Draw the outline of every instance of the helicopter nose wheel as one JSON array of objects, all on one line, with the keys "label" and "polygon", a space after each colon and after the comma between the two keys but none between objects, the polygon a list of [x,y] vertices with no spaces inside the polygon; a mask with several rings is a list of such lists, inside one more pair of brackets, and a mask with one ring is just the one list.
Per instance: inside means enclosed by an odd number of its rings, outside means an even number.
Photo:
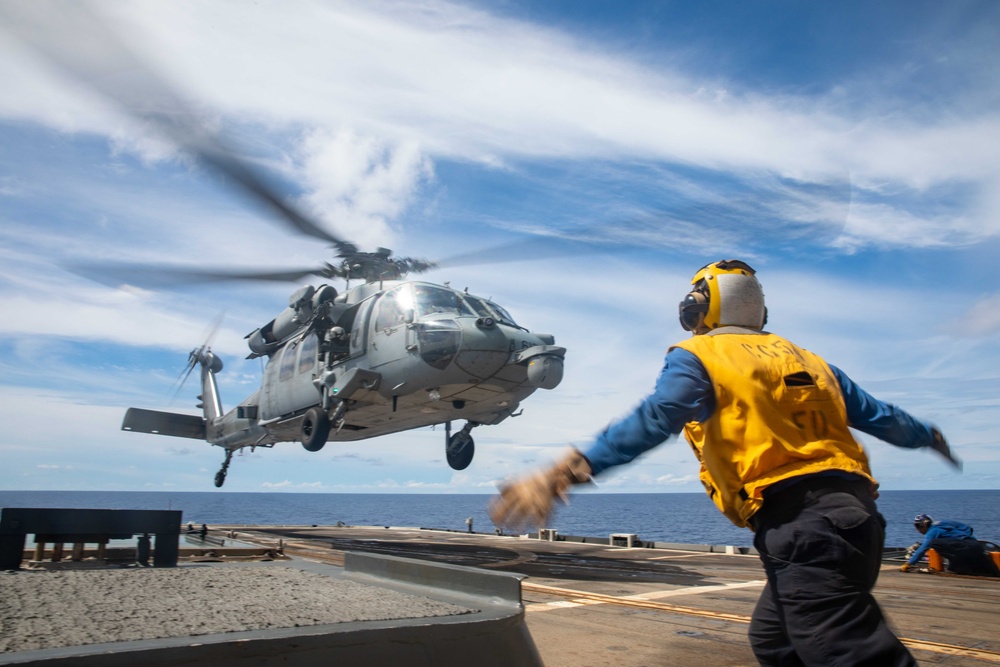
[{"label": "helicopter nose wheel", "polygon": [[315,405],[305,413],[301,427],[301,441],[303,446],[307,451],[314,452],[321,450],[326,443],[329,434],[331,422],[325,410]]},{"label": "helicopter nose wheel", "polygon": [[446,422],[446,459],[450,467],[455,470],[463,470],[469,466],[474,456],[475,446],[470,430],[479,424],[472,422],[467,422],[463,428],[452,436],[450,432],[450,422]]},{"label": "helicopter nose wheel", "polygon": [[220,470],[216,473],[214,483],[217,488],[221,488],[223,485],[226,478],[228,468],[230,464],[233,453],[233,450],[227,450],[224,461]]}]

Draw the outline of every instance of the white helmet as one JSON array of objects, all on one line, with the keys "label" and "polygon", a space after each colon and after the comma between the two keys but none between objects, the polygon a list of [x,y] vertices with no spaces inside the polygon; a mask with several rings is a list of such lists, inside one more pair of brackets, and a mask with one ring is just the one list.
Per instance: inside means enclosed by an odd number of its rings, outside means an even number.
[{"label": "white helmet", "polygon": [[755,276],[755,272],[749,265],[739,260],[723,260],[706,265],[695,274],[691,282],[694,287],[679,304],[679,316],[682,327],[686,330],[698,333],[724,326],[738,326],[761,330],[766,323],[767,315],[762,288]]}]

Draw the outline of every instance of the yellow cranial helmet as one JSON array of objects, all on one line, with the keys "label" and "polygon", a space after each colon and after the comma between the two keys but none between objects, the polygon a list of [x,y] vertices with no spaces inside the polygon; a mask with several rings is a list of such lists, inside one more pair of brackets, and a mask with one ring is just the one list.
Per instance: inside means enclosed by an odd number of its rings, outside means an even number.
[{"label": "yellow cranial helmet", "polygon": [[725,326],[738,326],[761,330],[766,323],[766,310],[762,288],[755,276],[755,272],[749,265],[739,260],[723,260],[706,265],[695,274],[691,281],[693,288],[679,304],[680,323],[685,330],[697,332]]}]

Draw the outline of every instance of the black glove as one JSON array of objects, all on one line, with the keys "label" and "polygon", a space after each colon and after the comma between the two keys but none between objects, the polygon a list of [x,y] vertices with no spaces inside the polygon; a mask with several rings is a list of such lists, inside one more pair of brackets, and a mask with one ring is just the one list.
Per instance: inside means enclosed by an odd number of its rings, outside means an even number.
[{"label": "black glove", "polygon": [[943,435],[937,428],[932,428],[933,440],[931,446],[932,449],[937,452],[951,463],[957,470],[962,470],[962,463],[958,458],[954,456],[950,449],[948,444]]}]

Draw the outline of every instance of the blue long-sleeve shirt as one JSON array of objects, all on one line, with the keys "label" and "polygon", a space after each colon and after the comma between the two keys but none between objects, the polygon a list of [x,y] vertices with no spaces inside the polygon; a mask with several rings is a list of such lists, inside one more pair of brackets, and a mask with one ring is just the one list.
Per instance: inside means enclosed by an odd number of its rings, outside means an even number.
[{"label": "blue long-sleeve shirt", "polygon": [[[689,351],[673,347],[667,354],[653,392],[640,403],[631,414],[606,428],[583,453],[590,463],[593,474],[597,475],[608,468],[629,462],[644,452],[661,444],[671,436],[679,433],[687,422],[702,422],[710,417],[715,408],[714,392],[709,375],[700,360]],[[930,446],[933,441],[932,427],[894,406],[874,398],[851,380],[842,370],[830,365],[843,393],[849,426],[899,447],[917,448]]]},{"label": "blue long-sleeve shirt", "polygon": [[957,521],[945,520],[933,523],[924,535],[923,541],[918,549],[913,553],[908,562],[909,565],[914,565],[923,557],[927,550],[931,547],[934,540],[943,538],[948,539],[974,539],[972,527]]}]

